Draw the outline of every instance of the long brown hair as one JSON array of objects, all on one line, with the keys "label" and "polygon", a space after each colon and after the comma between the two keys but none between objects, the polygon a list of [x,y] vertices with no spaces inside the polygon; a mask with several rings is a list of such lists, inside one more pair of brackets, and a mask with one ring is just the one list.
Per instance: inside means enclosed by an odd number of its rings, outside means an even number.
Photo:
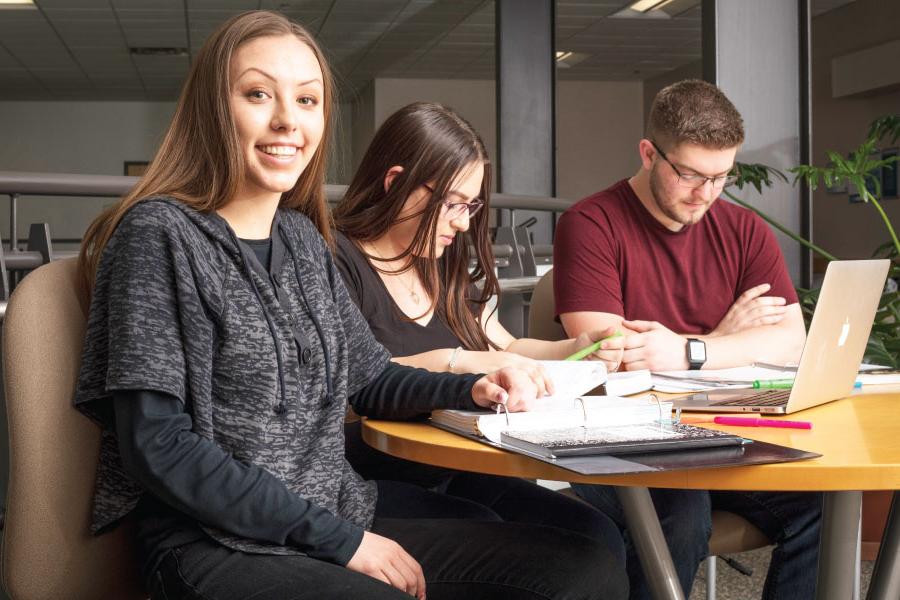
[{"label": "long brown hair", "polygon": [[310,218],[327,241],[331,244],[331,223],[324,190],[328,144],[330,138],[334,92],[333,78],[324,55],[310,33],[284,16],[270,11],[251,11],[232,17],[208,38],[194,60],[180,96],[173,119],[155,156],[144,175],[127,195],[96,218],[86,231],[79,257],[79,279],[84,299],[89,298],[102,252],[124,214],[139,201],[153,195],[166,195],[174,197],[202,212],[214,211],[232,198],[242,184],[245,171],[244,158],[240,151],[237,131],[229,102],[231,93],[230,68],[233,54],[241,44],[259,37],[292,35],[308,46],[317,58],[323,77],[323,108],[325,125],[319,146],[293,188],[282,195],[280,206],[298,210]]},{"label": "long brown hair", "polygon": [[[422,212],[404,218],[421,218],[412,244],[398,256],[381,258],[365,254],[375,261],[408,259],[408,269],[414,269],[432,300],[429,310],[434,309],[445,318],[448,326],[467,349],[480,350],[496,347],[485,334],[481,318],[483,306],[499,291],[488,228],[491,168],[483,142],[473,127],[453,110],[440,104],[419,102],[405,106],[389,117],[377,131],[343,199],[332,213],[336,228],[356,243],[372,241],[382,237],[395,224],[409,196],[426,183],[434,189]],[[471,218],[469,229],[459,242],[449,245],[439,260],[435,258],[435,233],[443,202],[456,178],[478,161],[485,166],[480,193],[485,207]],[[385,176],[392,166],[404,167],[385,192],[384,186]],[[473,273],[469,274],[470,243],[474,250],[476,264]],[[480,292],[471,297],[472,284],[481,280],[485,281]]]}]

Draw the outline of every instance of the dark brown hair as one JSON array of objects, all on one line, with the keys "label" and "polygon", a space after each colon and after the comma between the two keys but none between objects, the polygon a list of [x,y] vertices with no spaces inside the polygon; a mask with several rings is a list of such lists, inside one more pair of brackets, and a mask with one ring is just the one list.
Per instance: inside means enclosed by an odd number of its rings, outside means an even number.
[{"label": "dark brown hair", "polygon": [[323,53],[311,35],[302,27],[277,13],[266,11],[251,11],[232,17],[210,35],[195,58],[181,93],[173,119],[155,156],[144,175],[130,192],[96,218],[86,231],[79,258],[79,279],[84,298],[89,298],[102,252],[124,214],[139,201],[153,195],[171,195],[202,212],[213,211],[232,198],[242,184],[245,173],[244,158],[240,151],[237,131],[228,101],[231,94],[230,70],[233,55],[241,44],[260,37],[293,35],[315,54],[322,72],[324,95],[322,99],[325,125],[319,146],[293,188],[282,195],[280,206],[298,210],[309,217],[330,244],[331,225],[324,189],[328,143],[330,135],[334,90],[333,79]]},{"label": "dark brown hair", "polygon": [[702,80],[690,79],[674,83],[662,89],[656,96],[651,106],[646,129],[647,138],[669,149],[684,143],[689,143],[716,150],[736,147],[744,141],[743,120],[738,111],[719,88]]},{"label": "dark brown hair", "polygon": [[[356,243],[372,241],[382,237],[395,224],[409,196],[426,183],[434,190],[424,209],[406,219],[422,216],[413,243],[398,256],[381,258],[366,254],[374,261],[409,259],[409,269],[414,269],[433,303],[424,314],[433,309],[445,318],[448,326],[468,350],[482,350],[497,346],[486,337],[481,320],[482,309],[491,297],[499,293],[499,285],[493,271],[494,262],[488,227],[491,178],[491,166],[482,140],[471,125],[451,109],[440,104],[419,102],[405,106],[390,116],[377,131],[343,199],[332,213],[336,228]],[[435,258],[435,233],[443,201],[455,180],[474,164],[480,162],[485,166],[480,195],[486,206],[471,218],[469,229],[459,242],[450,245],[439,259]],[[384,185],[386,174],[395,165],[403,168],[385,192]],[[474,249],[476,268],[469,274],[470,244]],[[475,294],[473,283],[480,280],[485,281],[480,291]]]}]

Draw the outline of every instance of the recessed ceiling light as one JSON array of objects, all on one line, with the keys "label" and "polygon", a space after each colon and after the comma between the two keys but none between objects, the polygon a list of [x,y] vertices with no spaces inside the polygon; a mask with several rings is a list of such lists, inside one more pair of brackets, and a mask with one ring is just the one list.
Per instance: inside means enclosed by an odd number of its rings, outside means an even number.
[{"label": "recessed ceiling light", "polygon": [[0,10],[5,9],[34,9],[38,8],[34,5],[34,0],[0,0]]}]

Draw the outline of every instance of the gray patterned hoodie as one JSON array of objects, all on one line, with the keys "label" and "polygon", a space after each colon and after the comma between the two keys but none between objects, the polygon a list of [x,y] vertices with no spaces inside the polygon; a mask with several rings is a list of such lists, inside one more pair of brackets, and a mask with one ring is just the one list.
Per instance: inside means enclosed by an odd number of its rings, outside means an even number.
[{"label": "gray patterned hoodie", "polygon": [[[376,494],[375,484],[361,480],[344,459],[343,424],[347,398],[371,382],[386,367],[390,355],[378,344],[347,294],[330,253],[313,224],[297,211],[280,209],[271,230],[286,250],[279,270],[269,280],[252,268],[227,223],[215,214],[200,213],[173,198],[149,198],[127,212],[103,252],[93,292],[75,406],[104,426],[96,484],[92,530],[99,533],[114,524],[134,508],[144,489],[124,471],[112,426],[112,396],[116,391],[152,390],[180,398],[192,419],[194,432],[231,453],[239,461],[261,467],[282,481],[289,490],[342,519],[353,529],[371,527]],[[295,548],[251,540],[206,526],[207,532],[227,546],[244,551],[284,554],[301,552]],[[307,361],[302,358],[304,345],[310,349]]]}]

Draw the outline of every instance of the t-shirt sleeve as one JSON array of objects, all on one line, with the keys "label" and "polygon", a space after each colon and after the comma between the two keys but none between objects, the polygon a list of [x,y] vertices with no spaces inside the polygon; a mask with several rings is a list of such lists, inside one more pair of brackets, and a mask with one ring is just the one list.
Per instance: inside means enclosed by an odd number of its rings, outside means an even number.
[{"label": "t-shirt sleeve", "polygon": [[325,250],[326,264],[334,298],[342,323],[347,342],[349,375],[348,382],[348,395],[352,395],[370,382],[385,369],[390,360],[390,353],[377,341],[357,305],[353,300],[333,257],[330,251]]},{"label": "t-shirt sleeve", "polygon": [[614,229],[605,214],[599,210],[590,212],[576,208],[565,212],[558,222],[554,246],[553,278],[554,282],[555,316],[566,313],[583,311],[604,312],[624,316],[624,307],[622,293],[622,284],[617,265],[617,252],[612,238]]},{"label": "t-shirt sleeve", "polygon": [[362,310],[363,303],[364,287],[358,263],[354,260],[353,249],[347,246],[353,243],[343,236],[337,233],[336,238],[336,248],[334,256],[334,262],[342,278],[349,296],[354,303]]},{"label": "t-shirt sleeve", "polygon": [[769,283],[771,288],[767,295],[784,297],[788,304],[797,303],[799,299],[787,269],[786,263],[780,247],[772,230],[758,215],[750,213],[747,225],[747,238],[745,259],[745,265],[736,291],[738,295],[755,286],[765,283]]}]

